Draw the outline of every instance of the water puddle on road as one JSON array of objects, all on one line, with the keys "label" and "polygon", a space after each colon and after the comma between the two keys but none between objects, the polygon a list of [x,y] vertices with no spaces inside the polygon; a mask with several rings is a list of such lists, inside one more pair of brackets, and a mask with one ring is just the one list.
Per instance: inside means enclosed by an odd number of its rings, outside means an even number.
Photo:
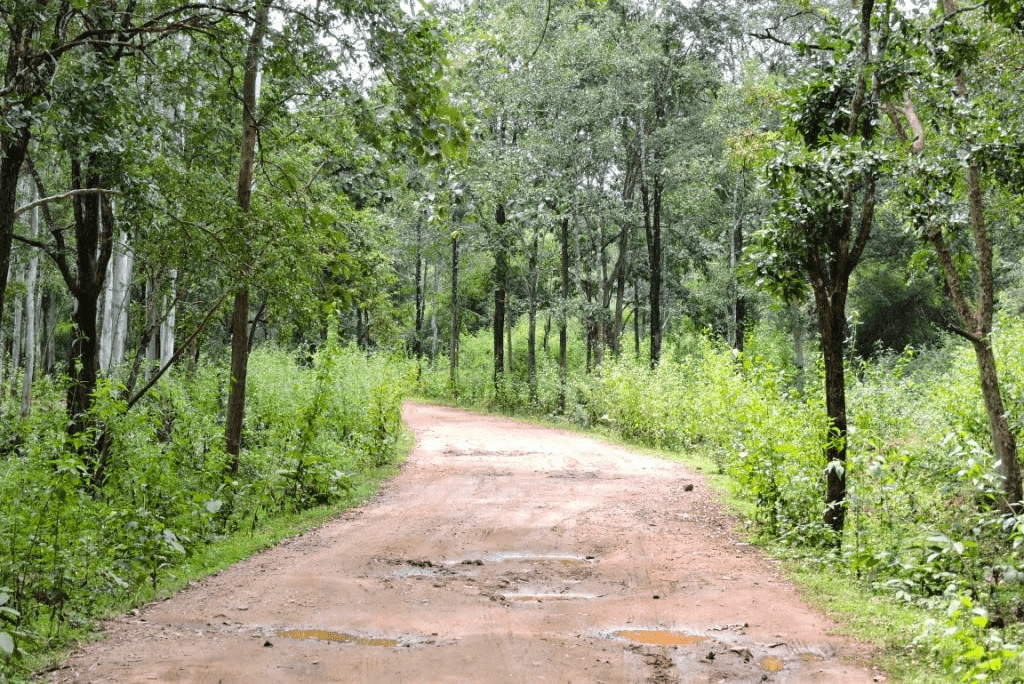
[{"label": "water puddle on road", "polygon": [[600,595],[588,593],[564,591],[536,591],[522,590],[524,591],[502,593],[498,594],[503,598],[510,601],[536,601],[541,602],[549,600],[553,601],[558,600],[583,600],[599,598]]},{"label": "water puddle on road", "polygon": [[698,644],[708,640],[708,637],[680,632],[661,630],[621,630],[612,633],[611,637],[630,640],[638,643],[665,646],[686,646]]},{"label": "water puddle on road", "polygon": [[363,637],[342,633],[323,630],[287,630],[278,632],[277,636],[285,638],[298,639],[316,639],[324,641],[342,643],[351,643],[362,646],[394,647],[400,645],[397,639]]},{"label": "water puddle on road", "polygon": [[543,553],[535,553],[515,551],[497,551],[484,554],[488,561],[497,563],[508,562],[516,562],[533,563],[546,562],[557,563],[567,566],[591,564],[596,562],[596,557],[592,555],[585,555],[555,552]]}]

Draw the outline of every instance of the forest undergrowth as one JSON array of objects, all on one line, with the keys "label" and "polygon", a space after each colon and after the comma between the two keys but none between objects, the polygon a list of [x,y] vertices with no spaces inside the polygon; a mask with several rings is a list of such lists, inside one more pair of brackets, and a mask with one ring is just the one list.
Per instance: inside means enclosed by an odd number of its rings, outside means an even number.
[{"label": "forest undergrowth", "polygon": [[256,535],[279,520],[321,507],[341,505],[366,495],[367,484],[395,462],[402,433],[400,409],[411,379],[407,362],[374,357],[330,341],[314,353],[301,355],[265,346],[254,351],[250,361],[245,439],[239,471],[231,474],[222,432],[227,398],[225,369],[219,363],[200,363],[190,371],[165,377],[144,401],[127,411],[119,387],[108,382],[98,393],[92,424],[105,435],[107,466],[102,484],[91,482],[91,451],[68,439],[62,393],[53,383],[37,385],[34,411],[23,419],[16,404],[6,404],[0,444],[0,649],[0,681],[23,679],[100,617],[138,605],[154,597],[205,550],[236,537]]},{"label": "forest undergrowth", "polygon": [[[866,597],[916,609],[900,634],[873,635],[903,671],[899,681],[930,681],[939,662],[951,682],[1024,682],[1024,515],[1003,514],[996,506],[1001,484],[988,443],[988,428],[971,348],[951,338],[941,349],[879,353],[873,360],[849,360],[848,524],[840,540],[823,522],[826,424],[821,367],[796,371],[787,340],[775,334],[753,335],[742,355],[698,332],[676,337],[655,371],[631,353],[604,362],[598,371],[570,373],[564,385],[552,355],[542,355],[534,383],[517,363],[494,384],[488,337],[463,339],[458,380],[453,388],[447,367],[421,373],[420,391],[432,397],[493,410],[566,420],[631,442],[663,450],[707,455],[750,517],[757,541],[806,569],[828,572],[835,584],[856,584]],[[1024,406],[1024,321],[1003,318],[994,337],[1013,429],[1019,436]],[[512,358],[525,361],[525,349]]]}]

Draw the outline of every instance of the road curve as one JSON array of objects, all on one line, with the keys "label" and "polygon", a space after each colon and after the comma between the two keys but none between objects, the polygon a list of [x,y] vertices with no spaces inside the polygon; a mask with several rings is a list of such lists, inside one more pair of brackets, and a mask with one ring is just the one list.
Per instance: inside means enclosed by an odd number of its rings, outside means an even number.
[{"label": "road curve", "polygon": [[570,433],[444,408],[408,403],[403,414],[418,443],[401,473],[373,500],[317,529],[244,561],[170,598],[108,623],[109,639],[83,646],[52,674],[56,682],[365,683],[686,682],[766,682],[851,684],[885,680],[867,665],[865,648],[831,634],[835,626],[806,606],[769,560],[730,532],[736,521],[723,513],[700,475],[678,465]]}]

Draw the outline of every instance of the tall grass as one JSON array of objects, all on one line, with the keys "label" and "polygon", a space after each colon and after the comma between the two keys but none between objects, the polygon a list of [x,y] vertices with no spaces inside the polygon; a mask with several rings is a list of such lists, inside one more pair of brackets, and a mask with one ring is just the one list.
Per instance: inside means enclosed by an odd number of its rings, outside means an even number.
[{"label": "tall grass", "polygon": [[0,679],[24,675],[27,661],[57,644],[70,629],[85,625],[98,615],[150,597],[169,576],[207,546],[236,533],[254,531],[280,516],[346,501],[378,469],[394,461],[400,429],[400,403],[409,385],[411,367],[403,361],[373,358],[330,341],[310,359],[270,347],[255,350],[250,361],[249,392],[240,472],[229,475],[223,441],[226,369],[207,363],[189,375],[169,375],[134,409],[126,410],[118,388],[105,383],[96,395],[95,424],[104,426],[109,442],[107,477],[98,489],[88,482],[89,465],[66,433],[60,388],[49,380],[38,384],[34,411],[27,419],[19,419],[16,406],[6,404],[0,458]]}]

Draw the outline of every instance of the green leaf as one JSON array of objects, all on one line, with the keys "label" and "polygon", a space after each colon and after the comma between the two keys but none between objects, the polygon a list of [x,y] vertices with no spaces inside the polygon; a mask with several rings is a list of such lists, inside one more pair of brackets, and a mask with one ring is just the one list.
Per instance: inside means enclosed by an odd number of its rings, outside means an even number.
[{"label": "green leaf", "polygon": [[0,651],[6,656],[11,656],[14,654],[15,646],[13,638],[8,632],[0,632]]}]

